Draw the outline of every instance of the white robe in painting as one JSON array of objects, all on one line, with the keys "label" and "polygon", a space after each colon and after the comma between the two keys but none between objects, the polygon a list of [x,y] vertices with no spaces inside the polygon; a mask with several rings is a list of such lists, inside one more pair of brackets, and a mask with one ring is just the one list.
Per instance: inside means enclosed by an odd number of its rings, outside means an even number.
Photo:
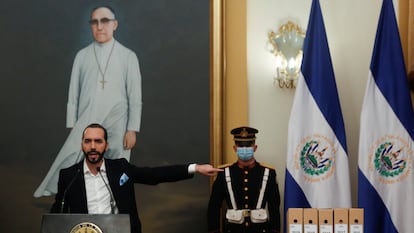
[{"label": "white robe in painting", "polygon": [[[127,130],[139,131],[140,127],[142,103],[141,82],[141,77],[138,60],[136,54],[113,39],[112,41],[102,44],[94,42],[77,53],[73,66],[70,83],[67,107],[67,127],[72,129],[68,137],[43,181],[34,193],[34,197],[47,196],[57,193],[57,184],[60,169],[68,167],[80,161],[84,157],[81,148],[82,133],[86,126],[92,123],[98,123],[103,125],[108,131],[108,138],[109,148],[105,155],[106,158],[126,158],[128,161],[130,157],[130,150],[124,150],[123,144],[124,136]],[[94,50],[100,63],[101,71],[99,70]],[[101,70],[104,74],[104,85],[102,85],[102,77]],[[105,68],[109,57],[109,60],[106,72]]]}]

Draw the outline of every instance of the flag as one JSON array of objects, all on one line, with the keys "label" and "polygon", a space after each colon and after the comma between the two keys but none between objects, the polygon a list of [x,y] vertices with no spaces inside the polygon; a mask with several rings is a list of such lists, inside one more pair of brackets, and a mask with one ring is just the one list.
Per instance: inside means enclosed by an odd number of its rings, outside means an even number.
[{"label": "flag", "polygon": [[288,208],[351,208],[351,198],[347,149],[344,125],[330,54],[322,15],[320,7],[319,0],[313,0],[304,45],[304,55],[290,117],[288,133],[288,140],[284,203],[285,215]]},{"label": "flag", "polygon": [[414,114],[411,102],[401,44],[392,0],[384,0],[381,9],[371,63],[361,114],[358,167],[358,206],[365,209],[365,232],[386,233],[412,233],[414,228],[414,201],[412,195],[414,195],[413,154],[414,146]]}]

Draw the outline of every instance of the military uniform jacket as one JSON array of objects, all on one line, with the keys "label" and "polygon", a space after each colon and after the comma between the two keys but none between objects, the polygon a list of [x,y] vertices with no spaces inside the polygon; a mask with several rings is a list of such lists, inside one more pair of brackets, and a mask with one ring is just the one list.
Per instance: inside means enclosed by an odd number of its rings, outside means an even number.
[{"label": "military uniform jacket", "polygon": [[[221,213],[221,209],[224,199],[228,209],[231,208],[231,203],[224,172],[219,173],[213,185],[208,207],[208,231],[214,233],[220,232],[220,216],[222,215],[224,219],[223,230],[227,233],[243,233],[280,232],[280,214],[279,210],[280,202],[280,196],[276,179],[276,173],[274,169],[270,169],[269,175],[262,204],[262,208],[268,208],[268,217],[269,219],[267,223],[256,224],[251,222],[249,217],[246,217],[243,224],[238,224],[228,223],[225,219],[225,210]],[[231,183],[235,200],[237,205],[237,209],[248,209],[252,210],[256,209],[262,183],[265,167],[256,162],[254,165],[246,168],[240,168],[237,162],[229,166],[230,171]]]}]

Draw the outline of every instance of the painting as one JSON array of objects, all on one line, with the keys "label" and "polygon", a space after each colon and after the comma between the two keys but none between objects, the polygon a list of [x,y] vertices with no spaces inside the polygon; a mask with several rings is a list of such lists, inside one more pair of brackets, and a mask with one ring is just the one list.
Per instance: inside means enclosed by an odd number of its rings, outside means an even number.
[{"label": "painting", "polygon": [[[40,231],[42,215],[48,212],[53,202],[53,196],[34,198],[33,193],[45,175],[69,133],[66,127],[66,107],[70,74],[76,52],[90,43],[92,39],[88,22],[91,10],[98,5],[110,5],[115,9],[119,25],[114,37],[137,54],[142,72],[143,102],[141,129],[137,136],[137,145],[132,151],[131,162],[139,166],[155,166],[196,162],[201,163],[216,163],[220,157],[221,129],[221,106],[216,104],[221,97],[221,76],[217,74],[222,64],[212,65],[212,59],[220,57],[220,45],[213,43],[214,35],[212,27],[216,5],[221,10],[222,1],[161,0],[149,1],[71,1],[67,2],[42,0],[17,2],[7,0],[0,3],[2,34],[0,41],[2,51],[0,58],[2,63],[0,92],[3,110],[1,117],[3,124],[0,136],[4,155],[0,157],[1,184],[4,188],[0,195],[3,202],[0,211],[3,231],[13,233]],[[137,204],[143,226],[143,232],[174,232],[187,233],[202,232],[206,230],[205,218],[209,195],[210,178],[196,176],[190,180],[154,186],[135,185]]]}]

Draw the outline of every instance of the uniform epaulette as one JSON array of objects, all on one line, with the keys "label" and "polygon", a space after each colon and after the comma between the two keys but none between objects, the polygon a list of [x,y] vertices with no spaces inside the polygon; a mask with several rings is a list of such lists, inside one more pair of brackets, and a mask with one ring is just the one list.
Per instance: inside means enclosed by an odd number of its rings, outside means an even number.
[{"label": "uniform epaulette", "polygon": [[233,164],[229,163],[227,164],[219,165],[218,168],[220,169],[231,166]]},{"label": "uniform epaulette", "polygon": [[260,162],[260,165],[267,168],[274,170],[275,170],[275,167],[265,163]]}]

